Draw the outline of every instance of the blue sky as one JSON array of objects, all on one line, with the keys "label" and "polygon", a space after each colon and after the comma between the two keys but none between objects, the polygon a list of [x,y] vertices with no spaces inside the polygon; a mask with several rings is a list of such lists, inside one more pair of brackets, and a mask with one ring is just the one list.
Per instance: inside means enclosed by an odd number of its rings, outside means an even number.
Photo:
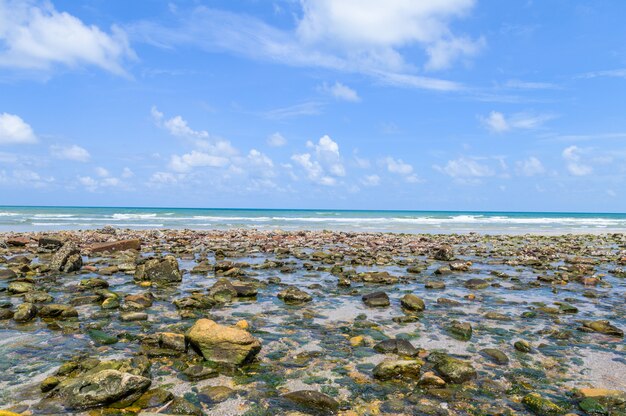
[{"label": "blue sky", "polygon": [[438,0],[406,0],[146,1],[107,0],[75,1],[0,0],[0,204],[140,206],[559,211],[626,212],[626,17],[626,2],[567,0],[534,1]]}]

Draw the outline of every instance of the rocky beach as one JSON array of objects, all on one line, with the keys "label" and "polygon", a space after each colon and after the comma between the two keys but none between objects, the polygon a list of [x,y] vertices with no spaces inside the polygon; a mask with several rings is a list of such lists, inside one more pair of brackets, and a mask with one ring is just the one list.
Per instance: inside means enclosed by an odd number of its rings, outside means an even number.
[{"label": "rocky beach", "polygon": [[0,415],[80,414],[85,415],[346,415],[626,415],[626,235],[620,233],[551,235],[418,234],[234,229],[209,231],[187,230],[136,230],[108,227],[87,231],[0,233],[0,410]]}]

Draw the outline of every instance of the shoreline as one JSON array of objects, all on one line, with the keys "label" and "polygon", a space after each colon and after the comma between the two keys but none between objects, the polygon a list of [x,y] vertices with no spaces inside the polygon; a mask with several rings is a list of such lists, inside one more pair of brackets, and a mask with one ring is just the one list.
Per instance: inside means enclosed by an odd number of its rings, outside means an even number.
[{"label": "shoreline", "polygon": [[[38,414],[87,414],[77,386],[106,384],[117,395],[88,405],[100,414],[115,414],[114,407],[131,415],[184,408],[185,414],[263,415],[332,414],[351,416],[382,414],[538,414],[541,405],[559,412],[579,412],[593,400],[614,412],[626,410],[626,352],[623,335],[626,324],[626,235],[622,233],[549,235],[409,234],[336,231],[210,230],[137,230],[108,227],[92,230],[0,234],[0,409]],[[119,380],[133,380],[133,388]]]}]

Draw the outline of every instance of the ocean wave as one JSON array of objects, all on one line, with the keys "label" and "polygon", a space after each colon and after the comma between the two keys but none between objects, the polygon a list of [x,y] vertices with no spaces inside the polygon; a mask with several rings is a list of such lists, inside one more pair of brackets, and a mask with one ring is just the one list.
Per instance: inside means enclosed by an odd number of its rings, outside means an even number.
[{"label": "ocean wave", "polygon": [[151,219],[157,217],[157,213],[140,213],[142,214],[136,213],[115,213],[113,214],[112,214],[111,218],[120,220],[139,219]]}]

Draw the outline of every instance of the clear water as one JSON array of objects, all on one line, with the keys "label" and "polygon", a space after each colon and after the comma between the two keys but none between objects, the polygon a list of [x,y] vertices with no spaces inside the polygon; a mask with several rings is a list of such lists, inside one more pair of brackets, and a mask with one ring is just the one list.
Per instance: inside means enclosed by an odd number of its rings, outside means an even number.
[{"label": "clear water", "polygon": [[431,211],[376,211],[354,210],[220,209],[172,208],[74,207],[30,207],[2,206],[0,210],[0,231],[43,231],[65,229],[84,229],[97,228],[107,225],[134,229],[167,228],[210,229],[243,228],[297,230],[305,229],[310,230],[331,229],[337,231],[393,232],[416,233],[505,233],[512,234],[535,233],[548,234],[626,232],[626,214],[612,213],[550,213]]}]

